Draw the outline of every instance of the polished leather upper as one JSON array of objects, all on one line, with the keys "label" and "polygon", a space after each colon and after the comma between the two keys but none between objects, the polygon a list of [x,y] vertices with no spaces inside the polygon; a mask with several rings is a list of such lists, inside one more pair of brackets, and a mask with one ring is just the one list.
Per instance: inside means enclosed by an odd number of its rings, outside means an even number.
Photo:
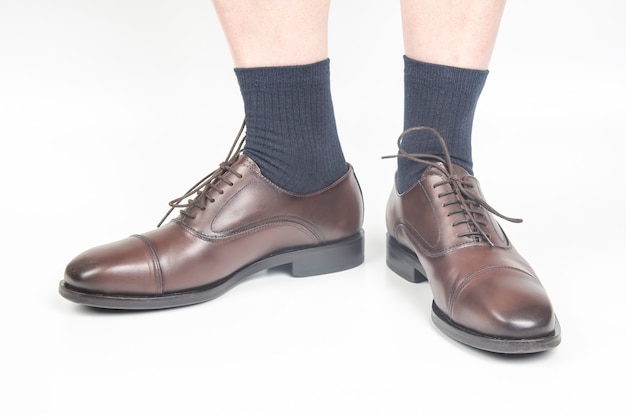
[{"label": "polished leather upper", "polygon": [[[471,204],[472,215],[462,208],[459,199],[442,164],[438,164],[441,170],[434,167],[427,168],[418,183],[401,195],[394,189],[389,197],[386,214],[388,234],[414,253],[423,267],[432,289],[435,303],[451,320],[464,327],[486,335],[509,338],[528,338],[544,335],[554,331],[556,320],[547,294],[530,265],[515,249],[493,216],[483,206]],[[461,168],[453,165],[453,175],[466,190],[484,200],[478,181]],[[470,216],[474,217],[484,234],[477,233],[477,224],[471,221]]]},{"label": "polished leather upper", "polygon": [[345,238],[359,232],[363,221],[363,203],[359,186],[351,166],[343,177],[321,191],[303,196],[292,194],[276,186],[262,175],[257,165],[242,153],[238,158],[207,191],[205,197],[193,204],[172,221],[152,231],[88,250],[71,261],[66,268],[65,281],[69,286],[83,291],[106,294],[160,295],[208,285],[220,280],[249,263],[282,250],[312,246]]}]

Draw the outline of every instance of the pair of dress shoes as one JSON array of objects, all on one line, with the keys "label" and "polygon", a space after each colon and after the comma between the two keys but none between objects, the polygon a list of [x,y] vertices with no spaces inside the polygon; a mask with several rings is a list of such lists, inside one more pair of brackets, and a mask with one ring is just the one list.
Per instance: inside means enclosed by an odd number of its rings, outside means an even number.
[{"label": "pair of dress shoes", "polygon": [[[170,203],[171,209],[181,208],[179,216],[154,230],[90,249],[80,254],[69,263],[59,287],[60,294],[68,300],[98,308],[144,310],[185,306],[214,299],[257,272],[278,266],[286,266],[293,276],[308,276],[335,272],[358,266],[364,261],[363,202],[361,191],[352,167],[330,186],[312,194],[296,195],[278,187],[263,176],[256,164],[242,152],[243,143],[242,128],[225,162],[183,195]],[[560,328],[547,294],[531,267],[514,248],[493,216],[500,215],[485,202],[477,180],[451,161],[443,139],[433,129],[420,127],[405,131],[398,140],[399,152],[396,156],[413,159],[428,166],[417,183],[403,194],[392,189],[387,206],[387,264],[392,271],[412,282],[429,281],[433,293],[432,320],[443,333],[462,343],[487,351],[511,354],[541,352],[560,344]],[[402,148],[402,139],[413,130],[429,129],[441,142],[444,156],[407,154]]]}]

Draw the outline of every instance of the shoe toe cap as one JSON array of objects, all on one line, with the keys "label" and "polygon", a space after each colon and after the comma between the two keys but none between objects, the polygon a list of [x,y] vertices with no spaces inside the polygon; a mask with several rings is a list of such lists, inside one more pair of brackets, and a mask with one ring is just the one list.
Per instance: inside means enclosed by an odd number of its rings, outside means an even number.
[{"label": "shoe toe cap", "polygon": [[157,268],[156,261],[146,248],[144,243],[139,239],[129,238],[120,241],[96,247],[83,252],[68,263],[65,270],[64,280],[66,285],[75,290],[92,293],[107,294],[125,294],[129,295],[146,294],[156,294],[160,289],[157,281],[155,272]]},{"label": "shoe toe cap", "polygon": [[545,290],[537,279],[521,271],[506,269],[495,269],[483,273],[470,281],[458,294],[455,300],[453,310],[453,319],[464,326],[483,334],[497,337],[515,339],[528,339],[542,337],[555,331],[556,320],[553,308]]}]

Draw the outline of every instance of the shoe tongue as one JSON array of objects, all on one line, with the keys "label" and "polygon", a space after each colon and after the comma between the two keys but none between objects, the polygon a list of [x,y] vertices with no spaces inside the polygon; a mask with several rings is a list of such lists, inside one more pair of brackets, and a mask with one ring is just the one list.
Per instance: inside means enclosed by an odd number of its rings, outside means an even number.
[{"label": "shoe tongue", "polygon": [[244,153],[242,153],[239,158],[234,164],[233,162],[233,167],[240,165],[247,165],[247,166],[250,170],[255,172],[261,175],[261,171],[259,167],[253,159],[248,156]]},{"label": "shoe tongue", "polygon": [[[426,174],[440,174],[443,172],[448,172],[445,165],[441,162],[436,162],[433,167],[429,167],[423,172]],[[450,173],[460,179],[467,177],[472,177],[466,170],[461,167],[457,165],[453,164],[452,167],[452,173]]]},{"label": "shoe tongue", "polygon": [[463,178],[471,175],[463,168],[457,165],[453,164],[452,168],[453,172],[453,174],[459,178]]}]

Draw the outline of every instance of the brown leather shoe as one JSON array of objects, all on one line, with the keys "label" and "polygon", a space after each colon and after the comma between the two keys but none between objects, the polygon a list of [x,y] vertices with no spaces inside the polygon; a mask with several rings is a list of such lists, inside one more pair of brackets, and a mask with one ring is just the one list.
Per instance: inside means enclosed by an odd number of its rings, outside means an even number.
[{"label": "brown leather shoe", "polygon": [[[559,324],[545,290],[529,264],[515,249],[491,213],[511,221],[522,221],[501,216],[485,202],[477,180],[459,167],[452,164],[444,141],[436,130],[420,127],[406,130],[398,139],[399,157],[406,157],[429,165],[418,183],[401,195],[394,188],[387,204],[387,265],[400,276],[412,282],[429,280],[434,298],[431,318],[442,332],[458,341],[482,350],[511,354],[540,352],[557,346],[561,339]],[[429,130],[438,138],[444,150],[445,158],[421,154],[408,154],[401,148],[401,140],[414,130]]]},{"label": "brown leather shoe", "polygon": [[[60,284],[60,294],[71,301],[97,307],[115,309],[157,309],[181,306],[208,301],[221,295],[246,278],[259,271],[286,264],[293,276],[307,276],[333,272],[355,267],[363,262],[363,203],[359,185],[351,166],[345,175],[323,190],[309,195],[294,195],[276,186],[263,176],[255,163],[241,152],[242,139],[236,149],[234,144],[227,161],[180,198],[170,203],[172,208],[182,207],[180,215],[167,224],[152,231],[88,250],[71,261]],[[193,196],[187,204],[181,202]]]}]

